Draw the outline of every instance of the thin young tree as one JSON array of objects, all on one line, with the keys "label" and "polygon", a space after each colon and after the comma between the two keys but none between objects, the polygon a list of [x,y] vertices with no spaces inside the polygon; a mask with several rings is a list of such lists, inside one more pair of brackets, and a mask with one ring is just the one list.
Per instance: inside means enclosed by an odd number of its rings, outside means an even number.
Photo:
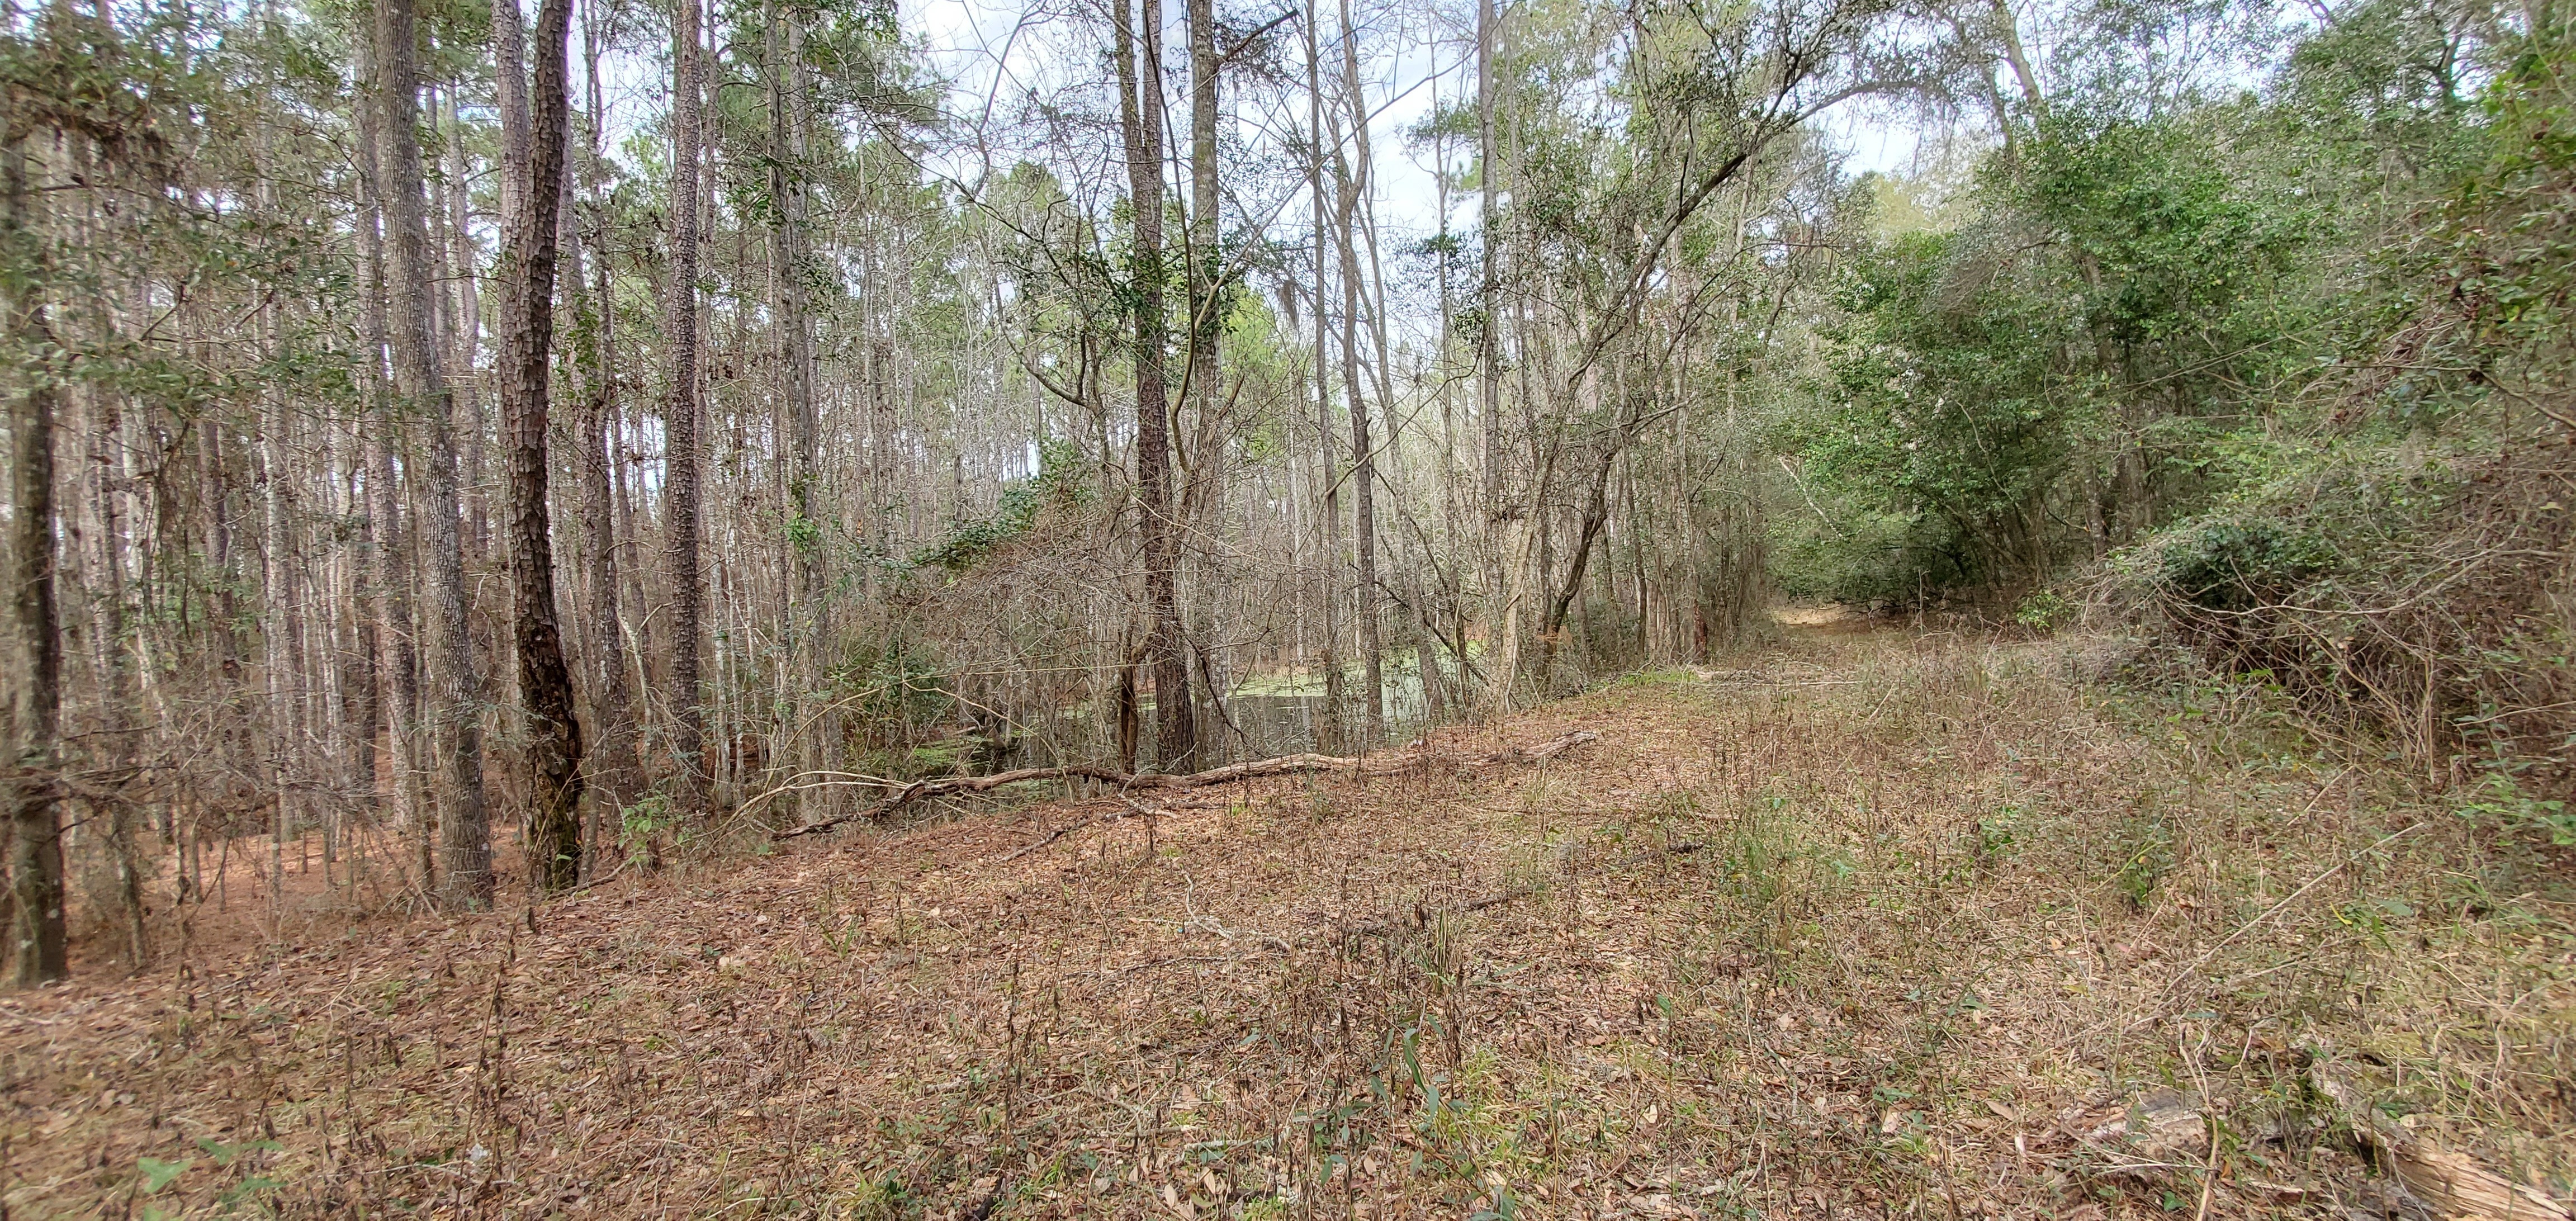
[{"label": "thin young tree", "polygon": [[[565,288],[574,323],[572,363],[580,396],[575,425],[579,454],[574,464],[579,518],[584,528],[583,565],[590,604],[578,627],[585,657],[588,710],[585,790],[594,800],[594,817],[616,818],[635,794],[637,762],[628,651],[622,634],[617,501],[612,492],[612,424],[620,418],[603,203],[593,198],[578,222],[565,225]],[[586,182],[595,187],[603,176],[604,99],[599,70],[602,13],[595,2],[584,6],[585,113],[583,162]],[[596,281],[585,280],[582,259],[585,233],[596,259]]]},{"label": "thin young tree", "polygon": [[769,0],[765,28],[770,110],[771,273],[775,310],[775,351],[781,431],[789,438],[791,466],[785,479],[789,573],[782,573],[781,589],[794,588],[798,606],[788,612],[782,634],[790,644],[779,673],[795,694],[788,702],[794,745],[807,769],[834,768],[835,719],[829,707],[809,711],[804,694],[816,685],[825,665],[823,634],[827,624],[819,523],[821,478],[807,224],[808,92],[801,13],[791,17],[786,0]]},{"label": "thin young tree", "polygon": [[1340,0],[1339,35],[1343,56],[1343,99],[1359,153],[1356,171],[1343,139],[1333,141],[1337,249],[1339,253],[1342,306],[1341,349],[1345,391],[1352,429],[1353,536],[1355,540],[1355,617],[1363,668],[1363,744],[1373,747],[1385,734],[1384,680],[1377,565],[1375,506],[1378,452],[1373,439],[1366,388],[1361,375],[1359,318],[1362,310],[1362,280],[1358,262],[1357,221],[1367,173],[1366,111],[1354,29],[1348,0]]},{"label": "thin young tree", "polygon": [[[1501,287],[1498,258],[1502,245],[1497,200],[1501,166],[1496,142],[1494,56],[1499,24],[1495,0],[1478,0],[1476,31],[1479,247],[1476,358],[1482,449],[1483,496],[1488,532],[1488,549],[1497,564],[1512,564],[1514,517],[1504,489],[1503,458],[1505,439],[1501,406]],[[1508,710],[1518,651],[1516,612],[1521,590],[1516,566],[1504,581],[1507,605],[1495,624],[1493,646],[1498,658],[1488,699],[1499,710]]]}]

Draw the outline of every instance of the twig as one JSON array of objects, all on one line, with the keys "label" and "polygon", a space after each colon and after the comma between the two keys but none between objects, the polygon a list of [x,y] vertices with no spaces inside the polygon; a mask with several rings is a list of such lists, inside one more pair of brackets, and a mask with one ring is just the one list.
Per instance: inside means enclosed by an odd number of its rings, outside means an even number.
[{"label": "twig", "polygon": [[1177,810],[1188,810],[1222,808],[1227,803],[1205,802],[1180,802],[1154,807],[1145,806],[1121,795],[1120,799],[1128,807],[1092,819],[1070,822],[1034,842],[1012,851],[999,858],[1002,862],[1013,861],[1054,844],[1072,833],[1092,827],[1106,825],[1137,815],[1157,816]]},{"label": "twig", "polygon": [[2427,824],[2415,823],[2383,837],[2365,849],[2347,856],[2235,931],[2205,952],[2167,985],[2167,989],[2178,986],[2194,974],[2223,948],[2273,916],[2354,861]]},{"label": "twig", "polygon": [[[1416,927],[1427,927],[1440,915],[1468,914],[1485,910],[1537,893],[1538,887],[1521,885],[1499,893],[1474,900],[1457,907],[1434,912],[1417,906],[1414,915]],[[1404,921],[1400,918],[1347,928],[1340,934],[1344,940],[1371,936],[1384,937],[1403,927]]]}]

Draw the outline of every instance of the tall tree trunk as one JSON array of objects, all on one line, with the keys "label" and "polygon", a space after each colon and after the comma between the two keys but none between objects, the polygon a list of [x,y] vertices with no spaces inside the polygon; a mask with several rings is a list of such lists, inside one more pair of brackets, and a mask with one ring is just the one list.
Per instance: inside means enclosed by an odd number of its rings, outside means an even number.
[{"label": "tall tree trunk", "polygon": [[701,97],[698,0],[679,0],[673,26],[673,80],[670,122],[674,164],[669,188],[670,248],[665,340],[671,351],[670,381],[665,409],[667,549],[672,581],[672,645],[665,700],[670,709],[676,814],[685,819],[703,818],[708,812],[700,641],[705,591],[700,548],[701,483],[697,273],[699,240]]},{"label": "tall tree trunk", "polygon": [[[1192,198],[1188,246],[1191,322],[1188,381],[1194,418],[1201,429],[1209,428],[1217,415],[1219,385],[1219,344],[1224,322],[1218,151],[1219,59],[1216,43],[1217,20],[1213,0],[1187,0],[1192,102]],[[1193,702],[1184,698],[1173,711],[1165,711],[1160,725],[1164,756],[1191,761],[1182,771],[1196,769],[1197,724]],[[1172,662],[1157,674],[1157,687],[1176,677],[1188,691],[1187,642],[1174,635]],[[1214,476],[1222,465],[1210,456],[1192,468],[1194,473]],[[1176,526],[1169,540],[1176,568],[1179,532]],[[1212,702],[1222,698],[1212,681],[1209,685]],[[1175,752],[1175,729],[1180,730],[1180,748]],[[1178,622],[1175,587],[1173,619]]]},{"label": "tall tree trunk", "polygon": [[1492,660],[1488,701],[1498,711],[1508,711],[1518,678],[1520,614],[1527,592],[1527,547],[1530,524],[1505,493],[1503,467],[1505,436],[1501,405],[1501,335],[1503,316],[1498,258],[1501,244],[1497,207],[1500,160],[1495,127],[1494,51],[1499,32],[1495,0],[1478,0],[1476,39],[1479,166],[1480,265],[1478,359],[1479,400],[1483,440],[1484,495],[1491,553],[1503,599],[1488,644]]},{"label": "tall tree trunk", "polygon": [[[291,561],[296,548],[288,492],[294,477],[287,469],[287,406],[281,389],[262,395],[260,459],[264,530],[261,549],[262,667],[268,716],[271,799],[270,849],[271,901],[283,915],[283,844],[307,817],[312,786],[305,744],[309,680],[297,647],[304,612]],[[262,324],[271,352],[280,347],[273,317]]]},{"label": "tall tree trunk", "polygon": [[1320,45],[1314,0],[1308,0],[1304,16],[1308,85],[1309,186],[1313,253],[1313,358],[1321,511],[1318,515],[1320,561],[1325,719],[1318,744],[1334,752],[1343,749],[1344,676],[1340,659],[1338,574],[1342,560],[1339,483],[1334,454],[1328,313],[1324,289],[1329,241],[1323,173],[1325,136],[1321,90]]},{"label": "tall tree trunk", "polygon": [[[1362,303],[1356,229],[1360,197],[1366,186],[1365,106],[1348,0],[1342,0],[1339,13],[1344,62],[1343,87],[1354,139],[1361,141],[1361,164],[1356,174],[1340,140],[1335,142],[1336,215],[1343,311],[1341,344],[1345,387],[1351,417],[1357,602],[1355,610],[1363,667],[1364,747],[1372,747],[1382,740],[1386,729],[1374,507],[1376,457],[1361,367],[1358,321]],[[1382,349],[1375,354],[1382,363],[1387,357]]]},{"label": "tall tree trunk", "polygon": [[377,36],[383,115],[385,209],[390,231],[389,310],[395,378],[416,415],[428,425],[427,484],[421,521],[430,580],[428,724],[435,766],[440,825],[441,896],[451,906],[470,907],[488,904],[492,893],[489,831],[481,780],[480,730],[460,535],[459,476],[450,398],[430,330],[429,239],[418,132],[417,38],[412,0],[382,0],[377,9]]},{"label": "tall tree trunk", "polygon": [[30,147],[38,137],[24,127],[0,154],[0,257],[31,273],[24,282],[12,276],[6,305],[12,345],[7,429],[8,527],[0,582],[5,582],[7,618],[0,645],[0,767],[4,767],[9,828],[10,941],[16,982],[23,987],[65,977],[69,969],[61,822],[55,786],[59,758],[61,642],[57,618],[53,451],[58,392],[52,371],[37,366],[38,354],[52,345],[42,289],[46,252],[30,206]]},{"label": "tall tree trunk", "polygon": [[427,806],[418,799],[417,717],[420,694],[411,597],[410,551],[403,527],[403,497],[396,479],[396,455],[402,446],[403,420],[386,361],[389,327],[386,304],[388,280],[383,236],[384,198],[380,159],[382,128],[381,80],[372,43],[361,48],[362,69],[373,91],[357,105],[358,163],[364,202],[358,228],[367,277],[362,322],[373,428],[367,431],[364,455],[374,623],[376,703],[385,734],[385,791],[394,826],[410,831],[419,847],[420,881],[425,889],[433,876]]},{"label": "tall tree trunk", "polygon": [[1157,708],[1157,767],[1166,772],[1188,772],[1196,753],[1194,705],[1177,602],[1177,530],[1172,513],[1168,399],[1165,374],[1164,262],[1162,240],[1165,201],[1162,167],[1161,21],[1159,0],[1140,0],[1133,29],[1122,0],[1115,25],[1122,114],[1129,178],[1136,280],[1135,369],[1137,407],[1137,456],[1141,527],[1151,625],[1146,644]]},{"label": "tall tree trunk", "polygon": [[548,492],[549,361],[554,327],[553,298],[568,118],[567,53],[570,0],[543,0],[535,28],[533,97],[527,96],[515,54],[518,0],[494,0],[495,25],[502,35],[503,120],[509,165],[526,176],[504,191],[508,253],[504,259],[502,365],[498,380],[508,455],[509,531],[514,597],[514,641],[532,784],[525,839],[531,891],[561,890],[579,882],[582,850],[579,815],[584,750],[557,616]]},{"label": "tall tree trunk", "polygon": [[[593,207],[589,232],[597,260],[595,288],[583,292],[581,225],[572,225],[566,243],[568,296],[575,315],[576,348],[574,362],[582,397],[576,425],[580,455],[574,466],[586,542],[584,555],[590,601],[585,630],[592,748],[587,755],[594,821],[616,820],[636,795],[635,727],[628,670],[630,653],[622,634],[617,508],[611,487],[613,455],[612,425],[620,418],[616,389],[609,271],[599,210]],[[586,83],[585,165],[594,176],[600,168],[604,104],[598,70],[598,44],[595,14],[584,8]]]},{"label": "tall tree trunk", "polygon": [[[477,271],[477,246],[472,235],[470,177],[461,98],[453,86],[447,92],[449,172],[440,186],[447,208],[447,226],[441,246],[452,260],[454,323],[451,336],[455,392],[449,401],[455,422],[460,470],[460,524],[463,554],[471,560],[471,572],[488,571],[490,532],[483,401],[474,371],[480,353],[484,321],[480,305]],[[510,190],[504,171],[504,196]]]},{"label": "tall tree trunk", "polygon": [[770,60],[773,219],[772,250],[781,424],[790,441],[792,467],[788,473],[789,550],[796,600],[786,625],[790,647],[780,669],[795,695],[788,701],[795,747],[805,770],[829,770],[838,767],[839,718],[831,700],[809,710],[808,694],[819,688],[828,663],[824,639],[829,624],[821,559],[821,528],[818,520],[819,440],[810,300],[807,216],[807,84],[801,22],[787,19],[784,0],[770,0],[766,44]]}]

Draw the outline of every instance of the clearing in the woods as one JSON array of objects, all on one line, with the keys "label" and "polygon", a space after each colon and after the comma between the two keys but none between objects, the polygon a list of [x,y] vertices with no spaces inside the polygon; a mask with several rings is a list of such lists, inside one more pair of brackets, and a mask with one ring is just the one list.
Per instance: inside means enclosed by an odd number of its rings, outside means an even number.
[{"label": "clearing in the woods", "polygon": [[[2576,1171],[2576,965],[2565,859],[2418,800],[2410,781],[2306,741],[2260,688],[2195,684],[2127,646],[1822,623],[1716,670],[1646,674],[1485,727],[1439,731],[1394,775],[1298,775],[1167,796],[913,806],[895,822],[785,842],[767,859],[620,877],[569,897],[466,919],[305,925],[302,934],[121,981],[101,973],[0,1002],[8,1215],[1161,1216],[2251,1216],[2558,1216]],[[1599,737],[1534,763],[1507,754],[1579,730]]]}]

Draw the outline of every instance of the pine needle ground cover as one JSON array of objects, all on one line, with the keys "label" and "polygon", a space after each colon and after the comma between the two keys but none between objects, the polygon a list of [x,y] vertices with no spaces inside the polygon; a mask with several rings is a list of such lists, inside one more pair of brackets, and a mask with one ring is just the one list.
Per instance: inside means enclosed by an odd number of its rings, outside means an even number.
[{"label": "pine needle ground cover", "polygon": [[[2262,689],[2213,683],[2114,640],[2023,641],[1834,624],[1712,670],[1643,674],[1489,727],[1437,733],[1406,775],[1255,781],[1149,817],[1111,795],[915,812],[913,822],[802,840],[765,859],[620,878],[530,910],[319,931],[129,982],[100,973],[0,1002],[7,1215],[1078,1217],[2269,1216],[2553,1215],[2576,1180],[2576,943],[2565,852],[2458,806],[2419,800],[2402,774],[2318,752]],[[1600,739],[1526,767],[1444,767],[1579,730]]]}]

